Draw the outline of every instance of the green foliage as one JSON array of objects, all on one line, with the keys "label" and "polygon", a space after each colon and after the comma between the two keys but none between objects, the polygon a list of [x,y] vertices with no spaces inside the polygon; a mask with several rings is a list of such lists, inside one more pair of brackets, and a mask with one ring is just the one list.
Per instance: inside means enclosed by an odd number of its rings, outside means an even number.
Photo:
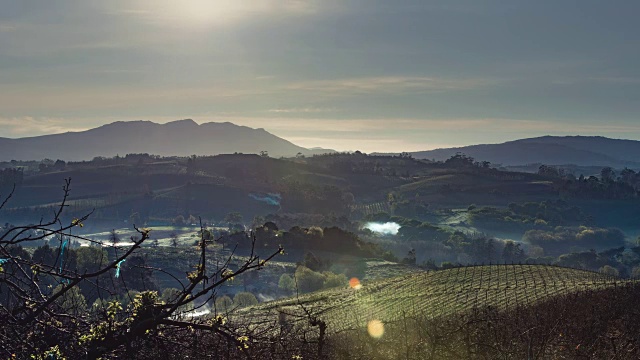
[{"label": "green foliage", "polygon": [[132,321],[142,321],[146,319],[154,316],[157,311],[159,305],[158,293],[155,291],[144,291],[135,295],[132,302],[129,306],[132,310]]},{"label": "green foliage", "polygon": [[108,254],[106,250],[100,247],[87,246],[85,247],[81,247],[75,250],[77,258],[77,264],[79,273],[90,272],[88,273],[97,271],[108,262]]},{"label": "green foliage", "polygon": [[228,296],[226,295],[222,295],[224,296],[217,297],[214,304],[217,312],[225,312],[230,311],[233,307],[233,303],[232,299]]},{"label": "green foliage", "polygon": [[174,225],[178,227],[182,227],[186,225],[185,219],[183,215],[179,215],[175,217],[172,222],[173,224]]},{"label": "green foliage", "polygon": [[615,268],[609,265],[602,266],[599,270],[600,273],[610,276],[618,277],[619,275],[619,271]]},{"label": "green foliage", "polygon": [[295,291],[295,282],[293,278],[288,274],[285,273],[280,276],[278,284],[278,287],[283,290],[288,291]]},{"label": "green foliage", "polygon": [[[180,296],[182,292],[176,288],[165,288],[162,292],[159,300],[164,303],[174,303],[178,301]],[[194,306],[193,302],[190,302],[177,308],[179,312],[185,312],[193,310]],[[189,299],[188,295],[185,299]]]},{"label": "green foliage", "polygon": [[97,298],[92,305],[90,310],[92,314],[97,315],[104,313],[105,313],[109,305],[110,301],[105,299]]},{"label": "green foliage", "polygon": [[[30,359],[35,360],[65,360],[67,359],[62,353],[58,345],[55,345],[48,350],[41,354],[36,355],[34,354],[30,356]],[[11,359],[15,358],[16,357],[11,357]]]},{"label": "green foliage", "polygon": [[483,226],[496,226],[520,229],[525,229],[534,227],[545,228],[551,225],[579,225],[584,222],[585,216],[578,207],[572,206],[561,200],[556,201],[530,202],[522,204],[511,203],[506,209],[491,207],[469,207],[469,218],[472,224]]},{"label": "green foliage", "polygon": [[348,284],[348,280],[345,274],[336,274],[332,272],[327,271],[322,274],[326,277],[323,283],[323,288],[327,289],[329,288],[346,287]]},{"label": "green foliage", "polygon": [[572,248],[593,249],[604,249],[621,247],[625,245],[625,235],[619,230],[581,226],[579,227],[557,227],[551,231],[541,230],[529,230],[523,235],[523,240],[533,245],[539,246],[543,248],[546,254],[554,254],[558,255],[571,252]]},{"label": "green foliage", "polygon": [[446,261],[441,263],[440,268],[444,270],[454,268],[456,267],[456,265],[450,262]]},{"label": "green foliage", "polygon": [[[383,249],[380,245],[364,241],[352,232],[336,227],[330,227],[322,229],[318,227],[312,227],[308,229],[304,229],[299,227],[294,227],[288,232],[283,232],[282,236],[278,236],[281,245],[288,249],[322,250],[334,252],[338,252],[342,254],[369,258],[374,257],[392,261],[398,261],[391,252]],[[320,265],[324,268],[329,266]]]},{"label": "green foliage", "polygon": [[[60,297],[56,300],[56,304],[62,308],[66,312],[70,314],[78,316],[86,313],[87,307],[87,303],[84,297],[77,286],[74,286],[69,289]],[[63,290],[64,286],[61,284],[56,287],[53,292],[55,294]]]},{"label": "green foliage", "polygon": [[243,219],[243,217],[241,213],[237,212],[231,212],[226,215],[224,219],[225,222],[231,225],[242,223]]},{"label": "green foliage", "polygon": [[519,243],[516,243],[512,241],[507,241],[504,246],[502,254],[502,258],[501,260],[505,263],[519,263],[525,260],[526,256]]},{"label": "green foliage", "polygon": [[308,268],[303,266],[299,266],[296,270],[295,275],[295,279],[297,283],[298,289],[300,293],[307,293],[315,291],[322,289],[325,281],[325,276]]},{"label": "green foliage", "polygon": [[179,296],[181,293],[180,289],[174,288],[165,288],[162,292],[161,297],[160,295],[160,300],[166,302],[166,303],[170,303],[175,301],[178,300]]},{"label": "green foliage", "polygon": [[239,307],[246,307],[256,305],[259,303],[256,297],[252,293],[248,292],[238,292],[234,297],[233,302],[234,306]]}]

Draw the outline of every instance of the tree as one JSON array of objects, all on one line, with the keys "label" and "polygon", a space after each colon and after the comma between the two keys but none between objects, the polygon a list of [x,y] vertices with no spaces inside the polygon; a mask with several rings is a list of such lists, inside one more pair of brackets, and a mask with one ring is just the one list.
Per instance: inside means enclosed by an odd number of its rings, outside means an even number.
[{"label": "tree", "polygon": [[259,303],[257,299],[252,293],[248,292],[238,292],[234,297],[233,302],[234,306],[239,307],[246,307],[256,305]]},{"label": "tree", "polygon": [[285,273],[281,275],[279,279],[278,286],[281,290],[288,291],[294,291],[296,286],[294,280],[290,275]]},{"label": "tree", "polygon": [[[77,259],[77,271],[80,273],[93,273],[98,271],[107,264],[109,263],[108,251],[101,247],[80,247],[74,251]],[[106,292],[87,282],[81,282],[78,286],[89,304],[93,303],[101,294]],[[99,281],[107,283],[109,279],[108,273],[96,278]]]},{"label": "tree", "polygon": [[345,274],[339,273],[341,274],[336,274],[332,272],[324,272],[325,279],[323,283],[323,288],[328,289],[330,288],[345,287],[347,286],[349,282]]},{"label": "tree", "polygon": [[314,271],[319,271],[321,270],[323,266],[322,261],[315,256],[312,252],[307,252],[304,257],[304,259],[302,263],[302,265]]},{"label": "tree", "polygon": [[180,215],[179,215],[175,217],[172,222],[174,226],[180,227],[184,227],[185,225],[185,220],[184,216]]},{"label": "tree", "polygon": [[506,241],[502,254],[502,261],[506,263],[517,263],[523,261],[526,257],[525,252],[521,249],[521,245],[516,243],[512,241]]},{"label": "tree", "polygon": [[56,160],[53,166],[56,170],[61,170],[65,168],[66,164],[66,162],[62,160],[58,159],[59,160]]},{"label": "tree", "polygon": [[296,281],[298,290],[302,293],[306,293],[311,292],[322,289],[324,284],[325,278],[322,274],[314,271],[308,268],[303,266],[299,266],[296,270],[295,275],[295,281]]},{"label": "tree", "polygon": [[[85,298],[78,287],[73,287],[68,291],[64,292],[64,294],[56,300],[56,304],[62,308],[66,312],[72,315],[77,316],[85,313],[87,309],[87,303]],[[61,284],[56,287],[53,292],[55,294],[63,290],[64,286],[65,285]]]},{"label": "tree", "polygon": [[541,165],[538,170],[538,174],[540,175],[552,177],[558,177],[561,175],[560,174],[557,168],[550,166],[545,165]]},{"label": "tree", "polygon": [[610,167],[604,167],[601,171],[601,180],[606,183],[611,182],[614,180],[615,176],[615,171]]},{"label": "tree", "polygon": [[243,220],[243,217],[241,213],[237,212],[230,212],[225,216],[224,221],[229,224],[229,227],[232,227],[237,224],[242,224]]},{"label": "tree", "polygon": [[178,245],[178,237],[177,233],[173,232],[171,232],[169,236],[170,238],[170,245],[174,247],[177,247]]},{"label": "tree", "polygon": [[[0,233],[0,255],[2,271],[0,285],[0,324],[1,352],[17,358],[44,358],[56,343],[56,358],[157,358],[157,349],[162,348],[168,357],[184,356],[184,348],[174,349],[176,343],[187,341],[195,331],[209,338],[212,344],[228,344],[227,348],[247,355],[246,337],[242,335],[250,330],[235,324],[222,325],[221,321],[203,322],[179,315],[181,309],[211,300],[222,285],[234,278],[261,268],[282,252],[282,248],[260,257],[253,251],[232,272],[227,261],[216,266],[207,261],[207,246],[212,243],[203,239],[199,242],[196,266],[179,285],[178,294],[163,302],[156,291],[149,291],[149,275],[155,270],[145,265],[144,258],[132,254],[149,239],[150,229],[133,228],[139,233],[132,245],[112,250],[112,257],[101,263],[97,259],[105,260],[101,248],[85,250],[76,263],[76,251],[67,248],[64,241],[59,247],[39,252],[47,258],[46,252],[56,252],[56,262],[36,261],[20,246],[51,238],[72,240],[81,238],[71,230],[87,221],[91,213],[67,222],[62,215],[67,206],[70,184],[68,178],[63,188],[64,194],[61,202],[49,220],[43,219],[34,225],[19,225]],[[99,298],[90,303],[97,305],[95,311],[88,312],[81,284],[94,287]],[[0,199],[0,210],[7,204],[13,193]],[[41,280],[49,278],[55,286],[42,286]],[[110,281],[101,281],[104,276],[108,276]],[[128,288],[137,288],[143,291],[137,292]],[[198,348],[190,351],[197,354]]]},{"label": "tree", "polygon": [[[161,297],[160,295],[160,300],[166,303],[173,303],[177,301],[180,297],[182,293],[180,289],[174,288],[165,288],[162,292]],[[179,307],[179,311],[185,312],[193,310],[194,307],[192,303]]]},{"label": "tree", "polygon": [[109,243],[113,246],[115,247],[120,241],[120,238],[114,228],[109,234],[108,239]]},{"label": "tree", "polygon": [[615,268],[609,265],[605,265],[599,269],[599,272],[608,276],[618,277],[619,275],[619,271]]},{"label": "tree", "polygon": [[412,249],[408,252],[407,256],[401,261],[405,264],[412,265],[416,265],[416,260],[417,262],[416,255],[416,250],[414,249]]},{"label": "tree", "polygon": [[229,311],[233,309],[233,303],[232,299],[228,296],[227,295],[223,295],[223,296],[217,298],[214,303],[215,309],[218,312],[225,312]]}]

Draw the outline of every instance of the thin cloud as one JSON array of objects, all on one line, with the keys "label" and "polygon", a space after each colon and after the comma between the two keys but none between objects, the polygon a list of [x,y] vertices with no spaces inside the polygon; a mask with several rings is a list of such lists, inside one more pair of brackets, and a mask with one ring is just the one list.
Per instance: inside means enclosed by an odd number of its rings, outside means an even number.
[{"label": "thin cloud", "polygon": [[329,113],[338,111],[334,108],[325,108],[309,107],[304,108],[280,108],[267,110],[267,112],[272,113],[288,114],[311,113]]},{"label": "thin cloud", "polygon": [[114,10],[108,8],[105,13],[118,16],[136,17],[140,20],[150,24],[174,27],[213,26],[228,25],[255,18],[294,15],[310,15],[318,13],[324,6],[320,0],[291,0],[287,1],[273,0],[263,0],[259,1],[247,0],[191,0],[184,2],[178,2],[171,0],[135,0],[126,4],[128,8]]},{"label": "thin cloud", "polygon": [[[473,128],[482,129],[497,123],[495,119],[404,119],[400,118],[374,119],[352,119],[304,118],[252,117],[232,116],[226,117],[221,116],[217,117],[209,117],[210,121],[227,121],[252,127],[265,127],[268,130],[293,132],[294,131],[307,132],[329,131],[337,133],[360,133],[368,131],[377,131],[386,132],[391,128],[395,130],[418,131],[438,131],[464,128],[465,129]],[[201,122],[205,119],[201,117],[197,117]]]},{"label": "thin cloud", "polygon": [[61,133],[71,131],[80,131],[88,129],[87,125],[79,125],[77,120],[46,118],[38,118],[27,116],[22,117],[14,117],[10,118],[4,117],[0,117],[0,126],[4,130],[1,136],[16,137],[33,136],[40,135]]},{"label": "thin cloud", "polygon": [[591,77],[593,78],[589,78],[589,80],[602,83],[621,84],[640,84],[640,78],[636,77]]},{"label": "thin cloud", "polygon": [[293,83],[286,86],[286,89],[296,91],[305,91],[322,93],[328,95],[342,96],[345,94],[360,94],[412,92],[442,92],[471,90],[494,85],[497,81],[479,78],[459,79],[432,77],[383,76],[377,77],[353,78],[331,80],[322,80]]},{"label": "thin cloud", "polygon": [[15,25],[9,24],[0,23],[0,32],[13,32],[17,30],[17,28]]},{"label": "thin cloud", "polygon": [[376,139],[364,139],[360,137],[350,137],[340,138],[337,142],[335,137],[311,136],[289,136],[285,138],[295,144],[308,148],[318,147],[340,151],[352,151],[359,150],[367,153],[372,152],[390,152],[413,151],[421,151],[427,149],[444,148],[460,146],[460,144],[438,143],[434,143],[426,141],[418,143],[398,138]]}]

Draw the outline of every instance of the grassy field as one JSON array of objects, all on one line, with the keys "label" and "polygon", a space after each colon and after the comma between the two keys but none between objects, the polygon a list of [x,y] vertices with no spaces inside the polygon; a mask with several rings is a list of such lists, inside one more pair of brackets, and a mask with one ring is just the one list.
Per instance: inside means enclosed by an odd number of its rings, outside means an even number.
[{"label": "grassy field", "polygon": [[564,295],[589,290],[605,289],[623,285],[626,281],[588,271],[541,265],[494,265],[465,267],[429,272],[418,272],[399,277],[363,283],[361,289],[340,289],[321,292],[289,299],[265,303],[249,310],[253,319],[271,315],[276,316],[280,312],[288,314],[291,319],[306,319],[301,304],[311,313],[327,322],[329,333],[336,333],[352,329],[362,329],[370,320],[379,320],[386,324],[397,322],[405,318],[439,318],[466,312],[476,308],[489,306],[499,310],[507,310],[520,306],[531,306],[559,295]]}]

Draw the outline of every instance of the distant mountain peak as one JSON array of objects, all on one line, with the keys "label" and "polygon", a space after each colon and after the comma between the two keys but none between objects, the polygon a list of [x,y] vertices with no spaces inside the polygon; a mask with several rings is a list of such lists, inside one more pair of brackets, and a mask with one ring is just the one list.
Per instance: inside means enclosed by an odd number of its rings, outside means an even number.
[{"label": "distant mountain peak", "polygon": [[301,147],[274,135],[261,128],[256,129],[227,122],[210,122],[199,125],[192,119],[182,119],[160,124],[148,120],[118,121],[85,131],[56,134],[15,139],[0,139],[0,161],[19,160],[40,160],[45,158],[60,159],[70,161],[89,160],[97,156],[111,157],[117,154],[144,153],[166,156],[213,155],[233,153],[258,154],[265,150],[272,156],[295,156],[298,152],[309,156],[319,152]]},{"label": "distant mountain peak", "polygon": [[417,152],[413,153],[414,157],[428,159],[445,160],[459,152],[463,153],[481,161],[489,161],[495,164],[510,165],[521,165],[535,163],[551,165],[584,165],[622,167],[626,166],[633,167],[640,167],[636,154],[640,154],[640,141],[608,138],[601,136],[558,136],[546,135],[539,137],[520,139],[498,144],[485,144]]},{"label": "distant mountain peak", "polygon": [[165,123],[165,125],[194,125],[198,126],[198,124],[192,119],[184,119],[180,120],[176,120]]}]

